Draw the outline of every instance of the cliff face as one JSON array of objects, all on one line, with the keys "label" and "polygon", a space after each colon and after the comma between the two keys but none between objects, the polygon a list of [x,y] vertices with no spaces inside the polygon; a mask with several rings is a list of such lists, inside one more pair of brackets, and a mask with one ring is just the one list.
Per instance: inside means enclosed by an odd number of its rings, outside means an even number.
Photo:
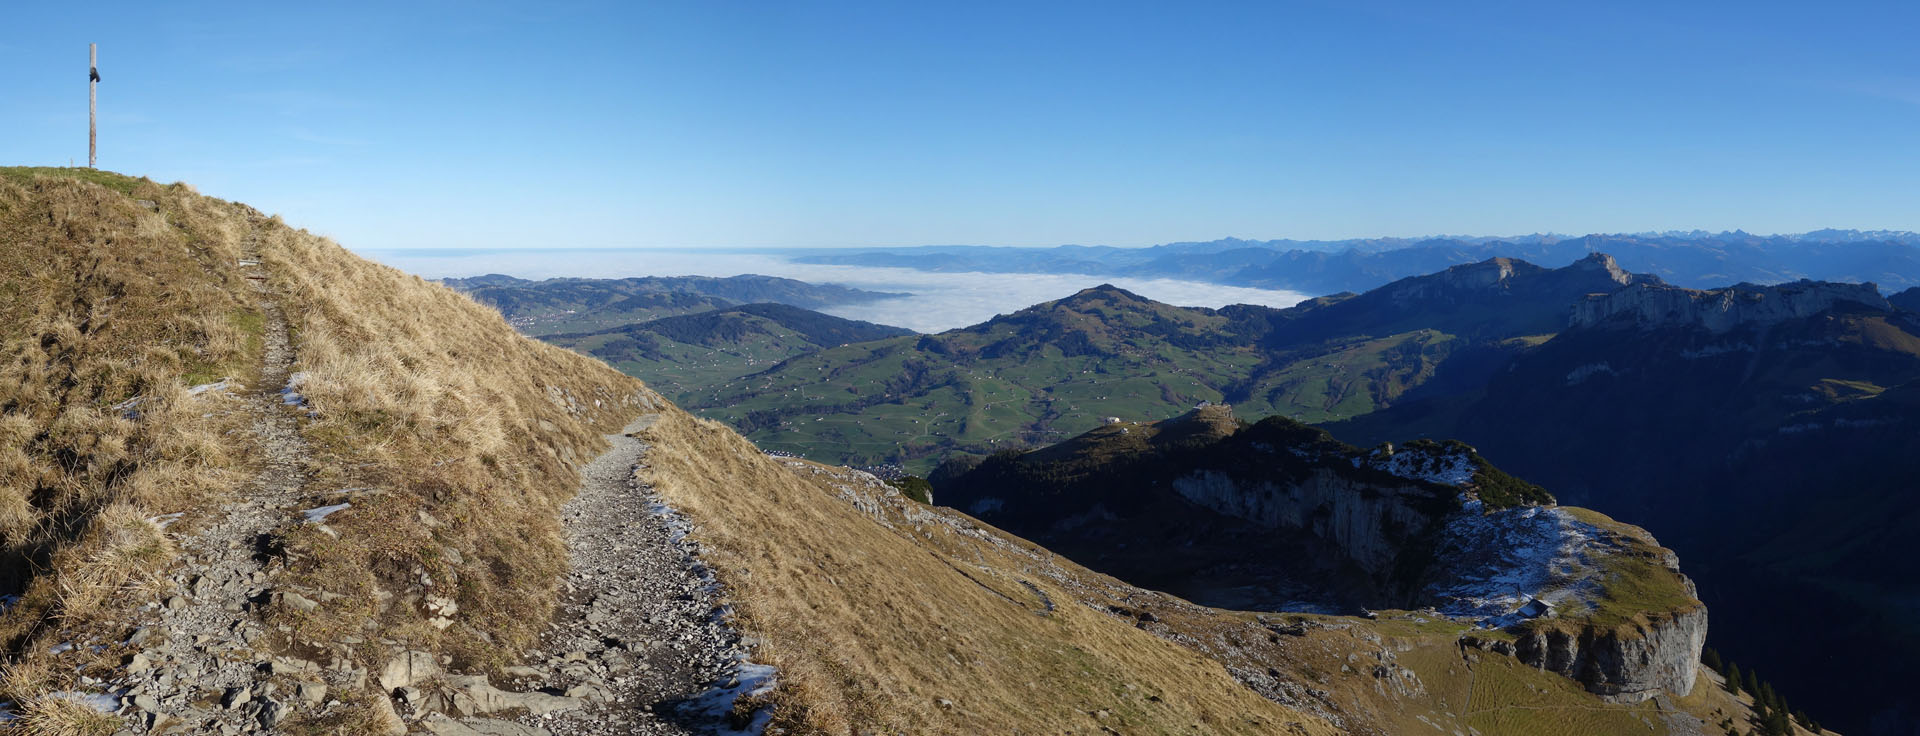
[{"label": "cliff face", "polygon": [[1581,681],[1591,692],[1618,702],[1640,702],[1666,692],[1681,696],[1691,692],[1707,630],[1707,612],[1703,606],[1675,613],[1659,621],[1631,627],[1608,629],[1584,628],[1573,631],[1556,628],[1529,629],[1512,644],[1512,654],[1527,664]]},{"label": "cliff face", "polygon": [[1575,306],[1570,322],[1574,327],[1619,326],[1647,329],[1666,326],[1695,325],[1719,334],[1740,325],[1764,325],[1813,316],[1846,301],[1882,310],[1893,308],[1872,283],[1858,284],[1802,281],[1771,286],[1738,285],[1722,289],[1698,290],[1659,285],[1637,285],[1604,294],[1594,294]]},{"label": "cliff face", "polygon": [[1172,488],[1187,500],[1217,512],[1276,529],[1302,530],[1338,546],[1351,560],[1376,577],[1390,572],[1405,549],[1407,540],[1422,535],[1435,526],[1437,520],[1424,508],[1451,496],[1430,486],[1365,483],[1324,468],[1314,470],[1302,481],[1282,485],[1267,481],[1242,484],[1227,474],[1211,470],[1199,470],[1174,480]]}]

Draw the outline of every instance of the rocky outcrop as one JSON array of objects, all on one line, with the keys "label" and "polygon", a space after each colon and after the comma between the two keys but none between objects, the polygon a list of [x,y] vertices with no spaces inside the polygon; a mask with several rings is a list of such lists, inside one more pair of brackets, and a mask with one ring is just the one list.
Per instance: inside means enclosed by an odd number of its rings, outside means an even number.
[{"label": "rocky outcrop", "polygon": [[1617,326],[1650,329],[1657,327],[1695,325],[1719,334],[1742,325],[1766,325],[1813,316],[1845,302],[1888,311],[1893,307],[1879,294],[1876,285],[1803,281],[1770,286],[1742,284],[1722,289],[1698,290],[1661,285],[1638,284],[1608,293],[1591,295],[1574,307],[1570,324],[1575,327]]},{"label": "rocky outcrop", "polygon": [[1654,622],[1599,629],[1590,626],[1573,630],[1550,626],[1528,628],[1512,646],[1512,653],[1526,664],[1582,681],[1588,690],[1618,702],[1641,702],[1664,692],[1679,695],[1690,693],[1695,684],[1695,674],[1707,631],[1707,611],[1703,605],[1659,616]]}]

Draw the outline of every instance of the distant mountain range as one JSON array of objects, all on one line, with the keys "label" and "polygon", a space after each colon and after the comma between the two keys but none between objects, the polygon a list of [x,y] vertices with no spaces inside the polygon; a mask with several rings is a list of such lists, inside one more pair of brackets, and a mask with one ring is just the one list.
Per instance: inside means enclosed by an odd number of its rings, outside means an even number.
[{"label": "distant mountain range", "polygon": [[1365,291],[1395,280],[1496,257],[1517,258],[1545,267],[1564,266],[1597,251],[1611,254],[1625,270],[1657,276],[1673,284],[1699,288],[1742,282],[1775,283],[1802,279],[1871,282],[1896,290],[1920,285],[1920,234],[1901,231],[1828,230],[1792,235],[1755,235],[1743,232],[1681,232],[1575,236],[1544,234],[1513,237],[1437,237],[1315,241],[1227,239],[1133,248],[1074,246],[1027,248],[960,246],[852,250],[814,254],[794,259],[804,263],[898,267],[930,271],[1072,273],[1109,277],[1176,278],[1239,286],[1291,290],[1317,294]]},{"label": "distant mountain range", "polygon": [[816,284],[785,278],[750,274],[727,277],[685,276],[611,279],[557,278],[535,281],[496,274],[475,277],[441,279],[441,282],[501,311],[511,324],[526,334],[537,335],[606,329],[662,317],[703,312],[750,303],[777,303],[810,309],[900,297],[905,294],[867,291],[833,284]]}]

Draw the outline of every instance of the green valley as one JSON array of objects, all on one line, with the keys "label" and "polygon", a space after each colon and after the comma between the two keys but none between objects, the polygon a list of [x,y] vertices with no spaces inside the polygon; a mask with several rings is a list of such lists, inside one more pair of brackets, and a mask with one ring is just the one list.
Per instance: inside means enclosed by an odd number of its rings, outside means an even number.
[{"label": "green valley", "polygon": [[543,340],[603,359],[621,371],[640,378],[676,400],[695,390],[758,372],[787,359],[827,347],[912,334],[905,329],[839,318],[783,304],[765,303],[729,307],[692,314],[667,317],[601,331],[543,335]]}]

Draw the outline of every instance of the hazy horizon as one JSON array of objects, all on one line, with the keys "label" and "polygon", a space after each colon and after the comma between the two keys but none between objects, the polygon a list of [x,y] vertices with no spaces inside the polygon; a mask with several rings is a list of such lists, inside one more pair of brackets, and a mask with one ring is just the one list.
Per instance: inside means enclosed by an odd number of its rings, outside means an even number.
[{"label": "hazy horizon", "polygon": [[559,277],[619,278],[643,276],[730,276],[752,274],[785,277],[818,284],[836,284],[872,291],[909,293],[908,297],[819,308],[818,312],[932,333],[970,325],[1040,303],[1068,296],[1084,288],[1110,283],[1154,300],[1181,306],[1220,307],[1237,303],[1282,307],[1293,306],[1311,295],[1292,291],[1247,288],[1173,279],[1146,279],[1078,274],[931,272],[901,268],[800,264],[766,253],[716,253],[681,249],[598,249],[602,257],[565,259],[554,255],[569,252],[541,249],[490,249],[486,252],[402,248],[411,252],[364,250],[361,254],[423,278],[469,277],[497,273],[528,279]]}]

